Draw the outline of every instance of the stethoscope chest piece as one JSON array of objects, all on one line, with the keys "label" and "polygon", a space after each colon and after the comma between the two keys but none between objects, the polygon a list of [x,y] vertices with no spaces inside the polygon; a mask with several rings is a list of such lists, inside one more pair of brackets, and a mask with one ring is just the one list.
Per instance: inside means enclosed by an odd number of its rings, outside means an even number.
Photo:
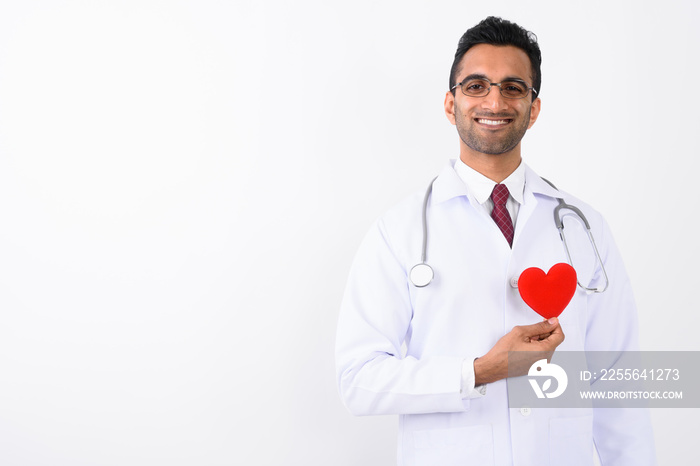
[{"label": "stethoscope chest piece", "polygon": [[417,287],[425,287],[431,282],[434,277],[434,273],[432,268],[428,264],[424,263],[419,263],[412,267],[409,273],[409,278],[413,285]]}]

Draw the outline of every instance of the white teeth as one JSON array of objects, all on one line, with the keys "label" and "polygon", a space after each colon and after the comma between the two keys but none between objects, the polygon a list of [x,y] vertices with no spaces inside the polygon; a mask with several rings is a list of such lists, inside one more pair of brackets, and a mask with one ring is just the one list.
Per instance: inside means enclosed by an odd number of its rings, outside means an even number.
[{"label": "white teeth", "polygon": [[508,120],[494,120],[482,119],[478,119],[477,121],[484,124],[491,125],[498,125],[507,124]]}]

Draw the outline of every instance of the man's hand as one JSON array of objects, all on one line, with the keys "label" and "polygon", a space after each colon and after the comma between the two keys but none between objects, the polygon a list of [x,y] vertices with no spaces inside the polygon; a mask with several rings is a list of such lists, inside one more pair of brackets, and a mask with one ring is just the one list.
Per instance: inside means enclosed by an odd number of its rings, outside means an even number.
[{"label": "man's hand", "polygon": [[[507,377],[525,375],[533,363],[544,358],[550,361],[555,348],[563,342],[565,337],[556,317],[536,324],[515,327],[507,334],[502,337],[487,354],[474,360],[474,368],[476,385],[494,382]],[[511,355],[509,368],[509,352],[527,352],[515,355]]]}]

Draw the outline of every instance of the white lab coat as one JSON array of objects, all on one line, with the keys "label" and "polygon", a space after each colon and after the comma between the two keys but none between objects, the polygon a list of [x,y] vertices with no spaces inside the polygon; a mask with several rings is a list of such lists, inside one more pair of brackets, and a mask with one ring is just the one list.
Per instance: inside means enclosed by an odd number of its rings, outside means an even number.
[{"label": "white lab coat", "polygon": [[[360,247],[351,270],[340,313],[336,345],[337,376],[341,396],[348,409],[355,415],[399,414],[398,464],[403,466],[496,465],[592,465],[594,440],[603,465],[655,465],[655,455],[648,411],[637,409],[534,409],[508,408],[506,380],[487,385],[486,395],[464,400],[460,392],[463,359],[482,356],[514,326],[530,324],[543,320],[521,300],[514,281],[524,269],[535,266],[547,271],[555,263],[568,262],[552,216],[557,196],[580,208],[589,220],[611,284],[603,294],[587,294],[579,288],[559,319],[566,337],[559,350],[638,350],[636,308],[623,264],[602,216],[584,203],[551,187],[526,166],[524,201],[518,214],[512,250],[486,211],[469,194],[450,162],[435,181],[429,204],[427,262],[434,268],[435,278],[426,288],[415,288],[406,277],[411,267],[420,262],[422,234],[421,214],[424,191],[417,193],[388,212],[374,224]],[[579,279],[585,284],[598,284],[602,282],[587,236],[577,220],[567,216],[565,229]]]}]

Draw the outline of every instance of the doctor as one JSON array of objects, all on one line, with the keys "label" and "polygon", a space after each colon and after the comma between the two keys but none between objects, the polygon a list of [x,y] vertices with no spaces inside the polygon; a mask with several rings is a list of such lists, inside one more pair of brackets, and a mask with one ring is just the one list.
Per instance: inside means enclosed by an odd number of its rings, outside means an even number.
[{"label": "doctor", "polygon": [[[351,413],[358,415],[399,414],[398,464],[407,466],[492,465],[593,465],[596,452],[603,465],[656,465],[649,415],[647,411],[630,409],[539,409],[507,405],[508,351],[638,350],[637,317],[629,280],[606,223],[599,214],[584,203],[551,187],[521,161],[521,138],[536,121],[540,111],[540,50],[534,35],[513,23],[491,16],[467,31],[459,42],[444,103],[445,114],[459,134],[460,158],[449,162],[435,181],[427,207],[428,242],[426,254],[436,275],[428,286],[416,287],[407,279],[410,269],[421,261],[423,192],[416,193],[385,214],[371,227],[353,263],[340,313],[336,346],[337,378],[341,397]],[[544,321],[518,296],[517,277],[529,266],[544,269],[568,260],[551,217],[559,197],[581,209],[588,219],[610,282],[604,293],[588,293],[580,288],[560,317]],[[566,220],[567,238],[579,280],[585,286],[596,287],[603,280],[582,225],[577,220]],[[572,107],[585,104],[586,92],[572,98]],[[535,358],[509,372],[524,374]]]}]

